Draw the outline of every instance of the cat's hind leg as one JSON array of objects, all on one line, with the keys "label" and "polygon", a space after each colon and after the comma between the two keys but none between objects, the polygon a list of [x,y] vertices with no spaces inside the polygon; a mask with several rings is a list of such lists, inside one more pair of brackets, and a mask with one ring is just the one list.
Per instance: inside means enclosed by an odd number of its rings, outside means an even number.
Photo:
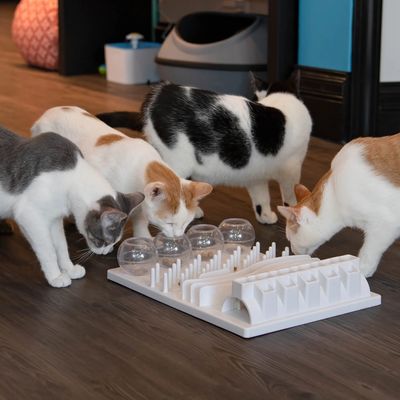
[{"label": "cat's hind leg", "polygon": [[294,189],[296,184],[300,183],[301,169],[301,163],[287,163],[284,167],[280,168],[276,177],[280,187],[282,202],[284,205],[293,206],[297,204],[297,202]]},{"label": "cat's hind leg", "polygon": [[69,256],[67,241],[66,242],[64,227],[62,217],[53,221],[51,225],[51,232],[53,243],[57,256],[58,264],[61,270],[62,271],[68,274],[71,279],[79,279],[85,276],[86,272],[85,268],[78,264],[74,265],[71,260]]},{"label": "cat's hind leg", "polygon": [[375,227],[370,227],[365,231],[364,242],[359,254],[360,262],[360,269],[365,277],[371,277],[375,272],[381,259],[382,255],[398,236],[399,234],[398,229],[392,229],[386,224],[384,229],[382,229],[382,224],[378,224],[380,225]]},{"label": "cat's hind leg", "polygon": [[36,210],[31,210],[25,209],[25,212],[17,215],[15,219],[24,235],[30,244],[38,259],[42,270],[48,282],[51,286],[59,288],[69,286],[71,283],[71,279],[67,273],[60,270],[57,259],[57,254],[54,247],[50,231],[50,228],[46,222],[44,222],[42,217],[36,213]]},{"label": "cat's hind leg", "polygon": [[278,218],[275,212],[272,211],[270,205],[270,197],[268,180],[264,182],[259,182],[247,187],[248,192],[251,198],[253,207],[255,214],[256,218],[260,223],[267,224],[272,224],[277,222]]}]

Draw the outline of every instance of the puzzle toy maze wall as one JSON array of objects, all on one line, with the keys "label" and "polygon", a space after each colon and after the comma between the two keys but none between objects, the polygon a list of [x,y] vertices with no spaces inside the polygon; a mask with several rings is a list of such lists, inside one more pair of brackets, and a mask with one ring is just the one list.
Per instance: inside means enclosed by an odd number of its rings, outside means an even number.
[{"label": "puzzle toy maze wall", "polygon": [[184,268],[179,260],[169,268],[164,268],[157,264],[144,276],[135,276],[126,272],[122,268],[108,269],[108,279],[172,307],[232,332],[243,337],[248,338],[339,315],[381,304],[381,296],[371,292],[367,280],[359,270],[359,258],[349,255],[322,260],[305,255],[301,256],[289,255],[288,247],[276,258],[276,246],[274,242],[265,254],[261,253],[258,242],[247,255],[243,256],[239,247],[232,255],[224,257],[220,251],[206,264],[198,255],[190,265]]}]

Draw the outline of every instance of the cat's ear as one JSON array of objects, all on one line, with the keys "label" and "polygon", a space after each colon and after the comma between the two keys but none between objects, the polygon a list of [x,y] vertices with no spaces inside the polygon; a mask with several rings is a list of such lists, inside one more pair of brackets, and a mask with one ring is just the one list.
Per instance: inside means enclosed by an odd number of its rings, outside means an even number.
[{"label": "cat's ear", "polygon": [[209,184],[204,182],[192,182],[190,186],[191,191],[192,189],[193,198],[196,200],[200,200],[205,197],[211,193],[213,189],[212,185]]},{"label": "cat's ear", "polygon": [[143,193],[138,192],[130,193],[126,194],[118,192],[117,197],[118,202],[120,206],[121,210],[129,216],[143,201],[145,197]]},{"label": "cat's ear", "polygon": [[[125,213],[116,209],[111,208],[107,209],[101,213],[100,218],[101,225],[104,237],[118,236],[121,230],[121,226],[127,221],[128,215]],[[116,235],[112,235],[115,231]]]},{"label": "cat's ear", "polygon": [[251,87],[253,92],[256,92],[265,91],[268,86],[266,82],[257,76],[252,72],[250,70],[249,75],[250,73],[250,81]]},{"label": "cat's ear", "polygon": [[311,193],[309,189],[303,185],[301,184],[296,184],[295,187],[295,195],[298,203],[299,202],[300,202],[305,198],[311,195]]},{"label": "cat's ear", "polygon": [[295,209],[294,207],[286,206],[277,206],[277,208],[280,214],[288,220],[291,221],[296,221],[297,223],[297,219],[299,215],[299,214]]},{"label": "cat's ear", "polygon": [[146,198],[152,201],[158,200],[162,200],[166,198],[166,193],[165,184],[161,182],[152,182],[148,184],[147,184],[144,189],[144,193]]}]

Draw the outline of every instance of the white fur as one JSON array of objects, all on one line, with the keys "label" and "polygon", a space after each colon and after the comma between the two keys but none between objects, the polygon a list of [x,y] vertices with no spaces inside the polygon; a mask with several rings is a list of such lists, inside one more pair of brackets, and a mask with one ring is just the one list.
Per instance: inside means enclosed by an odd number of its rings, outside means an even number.
[{"label": "white fur", "polygon": [[[142,139],[131,138],[112,128],[98,119],[84,115],[85,110],[77,107],[69,107],[69,111],[63,107],[55,107],[48,110],[36,121],[31,130],[33,136],[48,131],[53,131],[69,139],[78,146],[88,161],[105,176],[118,192],[131,192],[138,191],[145,192],[146,198],[141,208],[136,211],[133,221],[134,236],[141,236],[150,237],[148,226],[149,222],[155,225],[168,236],[177,236],[183,234],[187,226],[195,216],[195,211],[187,208],[182,201],[177,213],[160,218],[157,215],[157,199],[153,199],[145,190],[145,174],[146,168],[150,162],[155,161],[164,164],[159,154],[152,146]],[[120,135],[123,139],[107,145],[96,146],[98,138],[108,134]],[[190,183],[185,180],[181,179],[182,186]]]},{"label": "white fur", "polygon": [[[269,180],[276,180],[280,185],[283,201],[291,205],[295,205],[294,185],[300,181],[301,169],[307,150],[312,126],[310,114],[304,104],[293,95],[288,93],[274,93],[259,101],[263,105],[279,109],[284,115],[286,119],[286,126],[284,144],[276,156],[270,155],[264,156],[253,146],[250,161],[243,169],[233,169],[221,161],[217,155],[202,156],[203,163],[199,164],[196,159],[193,146],[189,142],[186,134],[178,134],[177,144],[172,148],[167,147],[160,139],[154,128],[150,119],[146,118],[144,131],[147,138],[160,152],[164,160],[182,177],[190,176],[194,179],[216,184],[246,187],[251,197],[254,210],[258,204],[262,207],[262,215],[255,214],[257,219],[262,223],[274,223],[278,220],[276,214],[271,210],[268,184]],[[245,99],[239,96],[223,95],[219,103],[232,112],[239,118],[240,124],[246,134],[250,137],[250,121],[248,108]]]},{"label": "white fur", "polygon": [[[287,225],[287,236],[290,241],[293,252],[297,254],[311,253],[323,243],[344,227],[354,227],[363,230],[365,235],[363,245],[359,253],[361,270],[365,276],[369,277],[373,275],[376,270],[383,253],[400,234],[400,189],[375,171],[362,155],[362,145],[358,143],[348,143],[334,158],[331,165],[332,174],[325,183],[321,205],[318,215],[309,209],[303,206],[297,220],[298,226],[297,233]],[[287,210],[283,207],[281,212],[287,216]]]},{"label": "white fur", "polygon": [[80,156],[75,168],[63,171],[44,172],[37,176],[21,194],[12,195],[0,186],[0,218],[10,218],[15,219],[37,256],[45,276],[50,285],[54,287],[64,287],[71,284],[71,279],[79,279],[85,275],[85,269],[79,265],[73,265],[68,254],[68,249],[63,226],[63,218],[72,214],[75,218],[79,232],[84,235],[92,251],[99,254],[106,254],[113,250],[112,245],[101,248],[95,248],[91,246],[84,228],[84,220],[89,210],[99,210],[99,205],[96,200],[108,195],[116,198],[116,192],[104,178]]}]

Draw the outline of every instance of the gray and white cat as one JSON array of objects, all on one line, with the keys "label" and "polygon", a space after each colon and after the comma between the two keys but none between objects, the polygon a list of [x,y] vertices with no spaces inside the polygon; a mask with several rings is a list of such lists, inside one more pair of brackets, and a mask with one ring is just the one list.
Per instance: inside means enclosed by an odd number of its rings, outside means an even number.
[{"label": "gray and white cat", "polygon": [[73,265],[70,259],[63,226],[63,218],[72,214],[79,232],[84,236],[91,251],[97,254],[106,254],[112,251],[115,243],[121,238],[127,216],[145,199],[142,193],[122,194],[115,191],[108,182],[88,163],[84,160],[80,151],[72,142],[54,133],[49,132],[32,139],[24,138],[0,127],[0,219],[11,218],[16,221],[38,258],[43,272],[49,284],[54,287],[64,287],[71,284],[71,279],[79,279],[85,275],[85,269],[79,265]]},{"label": "gray and white cat", "polygon": [[97,116],[111,126],[129,127],[142,130],[148,140],[160,153],[165,162],[182,177],[188,177],[213,184],[246,187],[250,195],[257,220],[262,223],[276,223],[277,214],[270,209],[269,180],[279,181],[283,202],[292,205],[296,204],[294,189],[295,184],[299,183],[302,165],[308,146],[312,125],[311,117],[306,107],[295,95],[288,92],[279,92],[270,94],[256,102],[251,101],[243,97],[230,95],[221,95],[204,90],[164,82],[154,86],[142,106],[141,114],[122,112],[101,114]]}]

